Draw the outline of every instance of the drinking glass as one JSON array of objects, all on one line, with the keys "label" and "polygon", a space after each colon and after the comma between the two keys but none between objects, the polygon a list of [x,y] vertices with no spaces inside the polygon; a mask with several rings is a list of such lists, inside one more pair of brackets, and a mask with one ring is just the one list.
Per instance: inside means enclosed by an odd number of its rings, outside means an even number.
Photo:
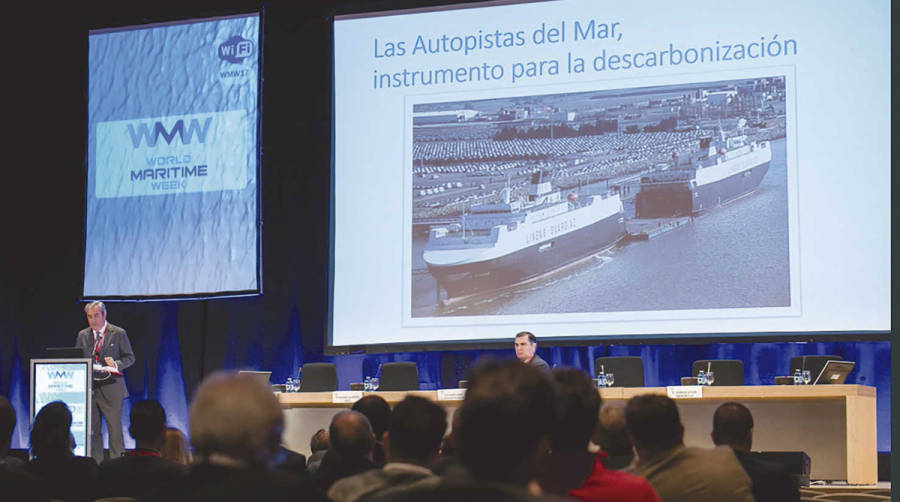
[{"label": "drinking glass", "polygon": [[614,382],[614,374],[612,373],[606,373],[606,386],[609,387],[613,386]]},{"label": "drinking glass", "polygon": [[373,392],[378,390],[379,386],[380,380],[379,378],[373,377],[370,382],[371,385],[371,389]]},{"label": "drinking glass", "polygon": [[810,370],[803,370],[802,375],[802,379],[804,384],[808,385],[811,381],[811,374]]},{"label": "drinking glass", "polygon": [[709,370],[706,374],[706,382],[707,386],[709,386],[713,385],[715,378],[714,372]]}]

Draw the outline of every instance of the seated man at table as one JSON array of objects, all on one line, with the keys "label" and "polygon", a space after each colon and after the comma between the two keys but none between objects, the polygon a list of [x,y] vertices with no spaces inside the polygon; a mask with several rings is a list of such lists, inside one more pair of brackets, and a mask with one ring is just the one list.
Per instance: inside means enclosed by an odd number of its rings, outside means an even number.
[{"label": "seated man at table", "polygon": [[523,363],[544,372],[549,373],[551,369],[548,363],[536,354],[537,344],[535,335],[526,331],[518,333],[515,337],[514,342],[514,346],[517,359]]},{"label": "seated man at table", "polygon": [[398,494],[406,489],[437,484],[439,478],[429,469],[437,459],[447,425],[446,412],[442,407],[427,399],[415,396],[408,396],[396,405],[391,415],[391,425],[385,436],[385,444],[388,463],[381,469],[375,469],[337,481],[328,492],[328,499],[334,502],[354,502],[376,495]]},{"label": "seated man at table", "polygon": [[799,502],[800,498],[799,489],[784,466],[757,458],[751,453],[752,435],[754,425],[751,413],[744,405],[734,402],[721,404],[714,413],[712,439],[715,445],[730,446],[744,469],[751,478],[753,485],[753,495],[756,502]]},{"label": "seated man at table", "polygon": [[647,479],[663,502],[752,502],[751,482],[730,448],[720,447],[709,449],[685,446],[683,442],[683,428],[676,403],[665,395],[645,394],[631,398],[625,408],[626,425],[637,455],[636,461],[628,470]]},{"label": "seated man at table", "polygon": [[100,467],[100,484],[102,492],[108,497],[139,497],[149,494],[167,484],[181,479],[185,474],[185,469],[174,462],[161,458],[160,450],[165,441],[166,429],[166,415],[161,405],[156,400],[147,400],[136,403],[131,410],[129,432],[136,442],[136,448],[125,452],[122,457],[107,460]]}]

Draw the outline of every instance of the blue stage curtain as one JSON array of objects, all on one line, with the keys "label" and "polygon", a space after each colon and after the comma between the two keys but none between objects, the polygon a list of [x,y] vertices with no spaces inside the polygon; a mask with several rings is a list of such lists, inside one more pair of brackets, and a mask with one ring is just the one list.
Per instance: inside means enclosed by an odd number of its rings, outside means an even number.
[{"label": "blue stage curtain", "polygon": [[[414,352],[328,356],[323,354],[321,340],[308,340],[312,335],[304,333],[296,309],[277,322],[283,328],[278,332],[266,332],[259,321],[225,315],[207,328],[215,331],[204,344],[183,333],[191,333],[191,323],[180,322],[178,303],[153,305],[154,312],[142,317],[143,325],[132,322],[129,328],[133,345],[143,348],[136,365],[127,371],[130,399],[124,403],[123,424],[127,434],[127,414],[132,402],[148,398],[158,399],[167,411],[169,424],[188,433],[188,401],[202,376],[218,369],[271,369],[273,382],[282,382],[289,376],[295,376],[304,362],[330,361],[337,366],[339,389],[348,389],[351,382],[362,382],[366,376],[380,376],[381,365],[388,362],[411,361],[417,364],[421,389],[426,390],[457,386],[460,379],[465,379],[468,369],[483,358],[505,359],[515,357],[511,341],[509,349]],[[646,386],[679,385],[680,377],[690,375],[692,361],[702,359],[737,359],[744,362],[746,385],[771,385],[775,376],[791,374],[790,357],[807,354],[836,354],[857,363],[847,382],[873,386],[877,389],[878,450],[890,452],[891,446],[891,382],[890,342],[879,342],[832,342],[800,343],[778,342],[688,344],[622,344],[572,347],[539,347],[538,353],[554,367],[577,367],[595,375],[594,359],[603,356],[631,355],[643,358]],[[0,372],[0,388],[9,397],[17,412],[18,424],[13,436],[12,447],[26,447],[28,434],[27,366],[20,363],[26,360],[14,338],[1,346],[0,364],[10,370]],[[218,316],[229,311],[228,305],[223,305],[206,314]],[[206,308],[192,304],[187,308]],[[192,346],[186,353],[183,345]]]}]

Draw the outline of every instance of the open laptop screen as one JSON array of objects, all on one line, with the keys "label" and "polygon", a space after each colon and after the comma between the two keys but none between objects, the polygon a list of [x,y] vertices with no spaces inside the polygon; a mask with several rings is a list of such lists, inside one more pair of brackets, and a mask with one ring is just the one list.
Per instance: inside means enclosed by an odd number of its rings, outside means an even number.
[{"label": "open laptop screen", "polygon": [[843,384],[847,377],[854,367],[855,363],[851,361],[846,361],[828,360],[822,370],[817,377],[814,383],[818,385],[825,384]]}]

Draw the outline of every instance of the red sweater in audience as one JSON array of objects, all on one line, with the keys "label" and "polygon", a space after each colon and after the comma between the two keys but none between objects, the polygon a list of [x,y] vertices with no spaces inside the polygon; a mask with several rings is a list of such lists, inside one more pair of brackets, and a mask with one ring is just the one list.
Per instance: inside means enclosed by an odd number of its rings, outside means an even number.
[{"label": "red sweater in audience", "polygon": [[620,471],[608,470],[603,466],[602,459],[606,457],[605,452],[599,451],[596,456],[593,471],[585,481],[582,487],[568,491],[570,495],[586,502],[660,502],[660,499],[646,479],[636,475]]}]

